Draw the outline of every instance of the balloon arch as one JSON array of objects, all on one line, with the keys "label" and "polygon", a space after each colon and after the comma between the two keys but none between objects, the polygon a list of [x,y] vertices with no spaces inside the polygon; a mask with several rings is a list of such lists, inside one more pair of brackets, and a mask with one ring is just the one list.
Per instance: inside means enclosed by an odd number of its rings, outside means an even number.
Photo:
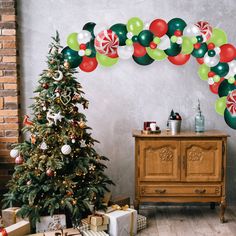
[{"label": "balloon arch", "polygon": [[229,127],[236,129],[236,48],[231,44],[227,43],[227,35],[222,29],[214,28],[207,22],[203,21],[187,24],[183,19],[177,18],[171,19],[168,23],[162,19],[155,19],[149,24],[144,24],[142,20],[137,17],[134,17],[128,20],[127,24],[118,23],[108,27],[90,22],[86,23],[83,28],[79,33],[72,33],[67,36],[67,46],[62,51],[64,58],[69,64],[72,69],[78,67],[85,72],[90,72],[96,69],[98,65],[109,67],[117,63],[119,58],[125,60],[132,57],[135,62],[140,65],[145,66],[157,61],[163,60],[167,58],[170,62],[176,65],[183,65],[189,61],[191,54],[196,60],[199,64],[198,74],[201,79],[208,82],[210,91],[219,96],[215,103],[215,109],[218,114],[224,116],[225,121]]}]

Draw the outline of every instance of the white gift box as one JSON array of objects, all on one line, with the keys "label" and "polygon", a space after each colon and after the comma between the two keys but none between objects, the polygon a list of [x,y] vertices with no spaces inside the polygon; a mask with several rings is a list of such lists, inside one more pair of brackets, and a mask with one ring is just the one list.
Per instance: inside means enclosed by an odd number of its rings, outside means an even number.
[{"label": "white gift box", "polygon": [[60,214],[60,215],[47,216],[40,217],[40,222],[37,222],[36,225],[36,233],[51,231],[53,231],[61,229],[65,229],[66,227],[66,218],[64,214]]},{"label": "white gift box", "polygon": [[110,236],[127,236],[136,235],[137,231],[137,211],[133,209],[128,208],[127,210],[116,210],[112,212],[106,214],[109,218],[109,227],[108,232]]}]

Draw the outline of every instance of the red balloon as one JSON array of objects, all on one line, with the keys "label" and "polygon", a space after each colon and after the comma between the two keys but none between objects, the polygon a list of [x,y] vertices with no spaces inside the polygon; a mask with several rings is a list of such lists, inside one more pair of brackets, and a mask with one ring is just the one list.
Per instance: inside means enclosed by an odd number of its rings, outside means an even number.
[{"label": "red balloon", "polygon": [[80,65],[79,66],[80,69],[85,72],[91,72],[96,69],[96,68],[98,64],[97,59],[96,61],[96,57],[92,58],[85,56],[84,56]]},{"label": "red balloon", "polygon": [[160,37],[161,37],[167,33],[168,27],[167,23],[164,20],[160,19],[154,19],[156,20],[152,21],[149,27],[149,29],[155,36]]},{"label": "red balloon", "polygon": [[176,55],[178,56],[168,56],[168,60],[172,63],[176,65],[182,65],[186,63],[190,58],[190,54],[185,54],[187,55],[181,54]]},{"label": "red balloon", "polygon": [[233,60],[236,56],[236,50],[234,46],[230,44],[225,44],[221,46],[220,49],[221,49],[220,54],[220,62],[229,62]]},{"label": "red balloon", "polygon": [[210,85],[209,86],[211,92],[215,94],[218,94],[218,89],[221,83],[224,79],[225,78],[221,78],[219,82],[215,82],[214,84]]},{"label": "red balloon", "polygon": [[134,51],[133,55],[136,57],[141,57],[145,55],[146,55],[146,48],[141,45],[138,43],[133,43]]},{"label": "red balloon", "polygon": [[196,58],[196,59],[199,64],[203,64],[204,62],[204,58],[203,57],[201,58]]}]

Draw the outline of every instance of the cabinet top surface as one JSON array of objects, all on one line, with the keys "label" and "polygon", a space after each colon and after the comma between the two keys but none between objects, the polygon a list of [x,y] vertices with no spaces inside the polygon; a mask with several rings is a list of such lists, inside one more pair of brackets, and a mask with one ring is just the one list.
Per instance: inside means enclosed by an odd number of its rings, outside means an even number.
[{"label": "cabinet top surface", "polygon": [[132,133],[133,137],[148,138],[178,138],[178,137],[182,138],[187,137],[199,138],[221,137],[228,137],[230,136],[226,133],[222,131],[216,130],[209,130],[204,132],[198,133],[197,133],[193,131],[182,131],[179,133],[174,135],[173,136],[169,130],[169,132],[165,131],[165,130],[158,134],[144,134],[139,130],[134,130]]}]

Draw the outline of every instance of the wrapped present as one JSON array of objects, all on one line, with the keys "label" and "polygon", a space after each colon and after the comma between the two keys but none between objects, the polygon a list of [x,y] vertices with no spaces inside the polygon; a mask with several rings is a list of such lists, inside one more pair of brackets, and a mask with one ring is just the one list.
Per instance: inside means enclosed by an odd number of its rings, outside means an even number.
[{"label": "wrapped present", "polygon": [[103,225],[95,226],[91,224],[90,227],[91,230],[94,231],[99,232],[100,231],[104,231],[108,229],[108,225],[106,224],[107,225]]},{"label": "wrapped present", "polygon": [[53,231],[64,229],[66,228],[66,218],[64,214],[60,214],[60,215],[47,216],[40,217],[40,222],[37,222],[36,225],[36,233],[44,232]]},{"label": "wrapped present", "polygon": [[82,219],[79,227],[80,231],[86,231],[90,230],[90,225],[88,221],[88,218],[84,219]]},{"label": "wrapped present", "polygon": [[97,232],[90,230],[88,231],[86,231],[82,232],[83,236],[110,236],[108,234],[103,231]]},{"label": "wrapped present", "polygon": [[141,215],[138,214],[137,217],[137,231],[139,231],[146,228],[147,226],[147,218],[145,216]]},{"label": "wrapped present", "polygon": [[30,225],[29,221],[21,220],[23,221],[20,221],[16,223],[5,228],[5,232],[0,232],[0,236],[22,236],[26,235],[30,233]]},{"label": "wrapped present", "polygon": [[111,199],[113,200],[110,201],[111,205],[115,205],[116,204],[120,206],[124,206],[126,205],[130,206],[130,197],[126,196],[124,196],[120,195],[122,196],[117,196]]},{"label": "wrapped present", "polygon": [[88,223],[94,226],[98,226],[107,225],[109,222],[109,218],[104,214],[97,213],[93,215],[89,215],[88,218]]},{"label": "wrapped present", "polygon": [[114,209],[109,213],[106,213],[106,214],[109,218],[109,223],[108,232],[110,236],[128,236],[135,235],[137,232],[137,211],[133,209],[128,208],[128,206],[121,207],[117,205],[111,207]]},{"label": "wrapped present", "polygon": [[[18,207],[12,207],[10,208],[9,208],[2,210],[2,218],[4,227],[7,227],[16,223],[23,220],[22,218],[17,216],[17,212],[21,209]],[[28,221],[28,219],[23,219],[26,220]]]},{"label": "wrapped present", "polygon": [[70,228],[68,229],[64,229],[55,231],[45,232],[44,231],[44,236],[82,236],[82,235],[79,229],[75,228]]}]

